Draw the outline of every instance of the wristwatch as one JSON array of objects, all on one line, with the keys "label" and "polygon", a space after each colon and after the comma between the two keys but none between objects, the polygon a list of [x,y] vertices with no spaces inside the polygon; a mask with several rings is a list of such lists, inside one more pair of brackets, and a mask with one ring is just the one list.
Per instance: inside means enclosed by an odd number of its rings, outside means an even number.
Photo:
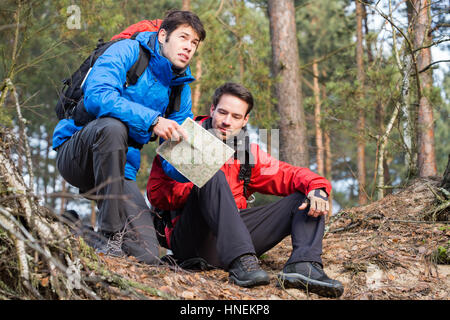
[{"label": "wristwatch", "polygon": [[161,116],[157,116],[151,125],[149,129],[149,133],[151,131],[153,131],[154,127],[158,124],[160,117]]}]

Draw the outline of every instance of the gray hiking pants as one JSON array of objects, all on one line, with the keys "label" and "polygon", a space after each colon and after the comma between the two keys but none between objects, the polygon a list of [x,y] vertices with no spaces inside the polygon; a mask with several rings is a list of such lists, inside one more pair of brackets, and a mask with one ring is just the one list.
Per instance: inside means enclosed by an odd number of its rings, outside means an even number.
[{"label": "gray hiking pants", "polygon": [[234,259],[244,254],[252,253],[259,256],[271,249],[287,236],[291,235],[293,250],[285,265],[303,261],[314,261],[322,264],[322,241],[324,233],[325,220],[323,216],[315,218],[307,215],[306,210],[299,210],[298,208],[306,198],[304,194],[296,192],[273,203],[253,208],[238,210],[231,190],[223,172],[219,170],[202,188],[194,186],[184,207],[179,210],[180,217],[173,231],[171,239],[171,248],[176,258],[182,261],[192,258],[201,257],[211,265],[227,269]]},{"label": "gray hiking pants", "polygon": [[124,179],[124,172],[128,142],[128,130],[122,122],[113,118],[99,118],[89,123],[58,148],[56,162],[58,170],[65,180],[77,188],[88,198],[96,200],[98,209],[97,223],[100,231],[110,233],[123,231],[124,235],[122,248],[126,253],[134,256],[141,261],[151,264],[158,262],[158,243],[149,209],[135,181]]}]

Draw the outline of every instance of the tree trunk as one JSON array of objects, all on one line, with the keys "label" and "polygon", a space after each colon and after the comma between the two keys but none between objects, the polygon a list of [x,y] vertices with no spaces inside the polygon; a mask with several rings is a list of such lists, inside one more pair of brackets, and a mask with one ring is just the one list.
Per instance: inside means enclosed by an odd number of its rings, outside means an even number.
[{"label": "tree trunk", "polygon": [[[65,197],[61,197],[60,211],[60,215],[62,215],[64,213],[66,205],[66,199]],[[62,189],[61,191],[63,194],[66,193],[66,182],[63,178],[61,183],[62,187]]]},{"label": "tree trunk", "polygon": [[377,200],[381,200],[384,196],[385,177],[384,174],[384,161],[385,163],[384,155],[388,140],[388,137],[396,120],[400,107],[400,102],[396,106],[386,129],[386,131],[381,138],[380,144],[378,164],[377,173],[378,177],[377,186],[378,190],[377,191]]},{"label": "tree trunk", "polygon": [[240,83],[243,84],[244,82],[245,68],[244,59],[242,54],[239,49],[238,55],[239,67],[239,75]]},{"label": "tree trunk", "polygon": [[[328,130],[326,128],[324,132],[325,152],[325,176],[327,180],[332,181],[332,159],[331,146],[331,142]],[[333,194],[332,192],[329,196],[329,201],[330,209],[331,215],[333,211]]]},{"label": "tree trunk", "polygon": [[[52,186],[52,192],[56,192],[56,185],[58,181],[59,175],[59,174],[58,170],[54,170],[52,176],[51,174]],[[55,211],[56,213],[56,197],[52,196],[54,197],[51,197],[50,203],[51,209],[52,207]],[[50,178],[50,175],[49,176]],[[50,184],[50,181],[49,182]]]},{"label": "tree trunk", "polygon": [[[237,29],[234,33],[237,39],[238,47],[237,53],[238,57],[239,67],[239,81],[242,85],[244,83],[245,67],[244,57],[242,53],[243,47],[242,36],[241,32]],[[235,9],[234,13],[235,21],[237,26],[241,25],[241,16],[242,10],[245,5],[242,0],[238,3],[234,0],[232,2]]]},{"label": "tree trunk", "polygon": [[[429,92],[432,87],[432,78],[431,69],[426,71],[419,73],[421,88],[419,105],[418,120],[418,172],[420,177],[437,176],[437,169],[435,156],[435,152],[433,110],[430,102],[428,98]],[[429,33],[431,23],[430,16],[430,0],[414,0],[413,3],[416,15],[413,27],[413,38],[414,48],[417,49],[429,45],[432,41],[431,36]],[[418,51],[417,62],[417,67],[419,71],[431,64],[431,48],[423,48]]]},{"label": "tree trunk", "polygon": [[[382,102],[378,101],[376,104],[375,113],[375,120],[376,126],[378,129],[378,134],[380,137],[384,134],[385,130],[385,124],[384,126],[385,116],[385,108]],[[383,169],[381,173],[383,176],[384,180],[384,184],[388,184],[390,180],[390,176],[389,169],[387,161],[386,156],[384,153],[383,155],[378,158],[383,160],[383,165],[382,163]],[[384,194],[392,193],[391,189],[386,189]],[[377,175],[378,174],[380,174],[379,170],[376,168]]]},{"label": "tree trunk", "polygon": [[[330,182],[332,179],[332,155],[331,146],[330,129],[327,125],[323,130],[324,156],[324,175]],[[321,88],[322,102],[326,102],[327,100],[326,86],[324,83]],[[327,75],[326,71],[322,69],[322,75],[326,80]],[[327,112],[327,110],[324,111]]]},{"label": "tree trunk", "polygon": [[23,148],[21,144],[20,144],[16,147],[16,151],[18,156],[18,171],[23,177],[24,173],[24,164],[22,152],[23,152]]},{"label": "tree trunk", "polygon": [[280,158],[285,161],[293,165],[307,167],[309,166],[309,157],[307,145],[306,124],[303,106],[300,77],[298,48],[296,35],[295,14],[294,4],[292,0],[269,0],[268,3],[273,61],[273,75],[279,79],[275,85],[276,96],[278,101],[277,109],[280,115]]},{"label": "tree trunk", "polygon": [[318,81],[319,75],[318,67],[316,61],[314,61],[313,66],[313,73],[314,77],[313,82],[314,93],[315,103],[315,113],[314,111],[315,119],[315,135],[316,145],[317,171],[319,175],[324,176],[324,156],[323,137],[322,130],[320,125],[321,121],[321,105],[320,94],[319,79]]},{"label": "tree trunk", "polygon": [[[359,196],[359,204],[363,205],[367,203],[367,197],[365,189],[366,180],[365,167],[365,141],[364,137],[365,129],[365,120],[364,107],[359,106],[359,111],[357,127],[358,132],[357,153],[357,170],[359,190],[358,194]],[[356,0],[357,35],[356,53],[357,71],[357,79],[359,83],[357,95],[357,99],[358,103],[362,101],[364,97],[364,87],[365,77],[363,61],[363,41],[362,24],[364,12],[363,9],[363,4]]]},{"label": "tree trunk", "polygon": [[45,132],[43,132],[40,127],[38,130],[38,137],[37,135],[38,141],[39,141],[37,145],[34,149],[35,151],[33,155],[32,153],[32,161],[33,167],[35,171],[36,176],[35,183],[35,187],[37,191],[41,190],[41,183],[40,178],[43,176],[45,168],[43,168],[42,161],[41,163],[42,159],[41,152],[42,154],[41,146],[43,138]]},{"label": "tree trunk", "polygon": [[192,97],[192,110],[194,114],[194,115],[198,115],[200,111],[199,108],[199,104],[201,93],[201,84],[200,79],[202,75],[202,62],[201,57],[199,54],[196,59],[196,71],[195,78],[196,78],[193,96]]},{"label": "tree trunk", "polygon": [[[194,114],[194,115],[198,115],[201,111],[199,109],[199,104],[201,93],[201,83],[199,82],[201,77],[202,77],[202,62],[201,55],[197,52],[195,73],[195,77],[196,81],[194,84],[194,91],[192,95],[192,110]],[[182,3],[182,10],[189,11],[191,10],[191,7],[190,0],[183,0]]]},{"label": "tree trunk", "polygon": [[182,0],[182,9],[180,10],[189,11],[190,11],[190,0]]},{"label": "tree trunk", "polygon": [[448,156],[448,162],[446,168],[446,169],[443,175],[443,179],[441,185],[441,187],[445,188],[446,190],[450,191],[450,153]]},{"label": "tree trunk", "polygon": [[48,185],[50,180],[49,165],[49,158],[50,152],[52,145],[52,137],[47,131],[46,144],[47,142],[46,149],[44,166],[43,175],[44,191],[44,195],[45,203],[48,204],[48,197],[47,192],[48,194]]},{"label": "tree trunk", "polygon": [[366,50],[369,64],[372,64],[374,60],[372,52],[372,49],[371,42],[366,39],[368,39],[367,35],[369,34],[368,20],[368,16],[367,9],[365,5],[362,6],[363,14],[364,28],[364,32],[366,36],[365,38],[366,40]]},{"label": "tree trunk", "polygon": [[[366,49],[368,61],[368,65],[372,66],[374,59],[372,51],[372,46],[370,41],[368,41],[369,30],[368,15],[367,8],[364,4],[362,7],[363,11],[364,31],[366,43]],[[378,129],[378,133],[381,137],[385,131],[385,127],[384,123],[385,119],[385,106],[381,101],[377,101],[375,109],[375,122]],[[383,155],[383,169],[384,183],[387,184],[390,182],[390,176],[388,163],[385,155]],[[392,189],[386,189],[384,194],[392,193]],[[374,169],[377,170],[377,168]]]},{"label": "tree trunk", "polygon": [[[410,103],[410,94],[408,91],[405,96],[402,97],[403,101],[402,113],[405,119],[403,125],[403,132],[404,140],[407,150],[405,157],[405,164],[408,169],[407,177],[412,178],[416,177],[418,173],[417,158],[418,158],[417,139],[417,123],[418,103]],[[414,39],[414,21],[417,16],[412,2],[407,0],[408,34],[410,39]],[[403,72],[408,72],[407,67],[409,64],[413,68],[413,61],[412,54],[409,52],[405,53]],[[399,62],[400,69],[402,69],[402,64]]]},{"label": "tree trunk", "polygon": [[96,209],[97,205],[95,201],[91,201],[91,209],[90,222],[93,229],[96,230]]}]

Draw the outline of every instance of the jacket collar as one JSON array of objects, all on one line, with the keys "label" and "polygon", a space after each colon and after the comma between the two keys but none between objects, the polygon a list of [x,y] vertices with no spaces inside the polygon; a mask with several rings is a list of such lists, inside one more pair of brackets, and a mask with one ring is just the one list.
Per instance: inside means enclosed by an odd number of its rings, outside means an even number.
[{"label": "jacket collar", "polygon": [[149,66],[153,74],[164,86],[171,87],[192,82],[195,80],[191,73],[190,67],[189,66],[180,74],[174,72],[172,63],[166,58],[160,54],[160,49],[158,40],[154,38],[154,47],[152,48],[148,45],[151,43],[150,38],[157,36],[157,32],[142,32],[135,38],[140,44],[142,46],[150,52],[151,56]]},{"label": "jacket collar", "polygon": [[[237,135],[232,137],[227,140],[223,141],[227,145],[235,150],[234,159],[238,159],[242,163],[249,163],[251,166],[253,163],[253,156],[250,151],[250,144],[249,135],[246,126],[244,126]],[[201,123],[202,127],[207,130],[212,129],[212,118],[210,117],[199,116],[198,119]]]}]

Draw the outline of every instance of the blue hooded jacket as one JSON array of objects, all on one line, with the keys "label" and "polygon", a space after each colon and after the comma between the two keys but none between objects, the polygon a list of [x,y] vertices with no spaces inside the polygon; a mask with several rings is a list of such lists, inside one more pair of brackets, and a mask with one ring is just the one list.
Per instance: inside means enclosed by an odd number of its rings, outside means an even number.
[{"label": "blue hooded jacket", "polygon": [[[188,117],[193,118],[191,108],[192,104],[189,83],[196,80],[192,77],[189,66],[182,76],[177,76],[173,73],[171,61],[159,54],[159,43],[155,40],[155,48],[148,47],[150,36],[156,32],[141,32],[134,40],[128,39],[122,40],[110,46],[96,61],[82,88],[84,93],[84,103],[86,110],[97,118],[102,117],[111,117],[121,120],[128,128],[129,137],[141,144],[148,143],[152,133],[148,131],[155,118],[164,114],[169,102],[171,86],[184,84],[181,94],[180,105],[180,110],[171,114],[168,118],[180,124]],[[147,68],[135,84],[125,88],[126,73],[137,60],[139,56],[140,44],[152,54]],[[58,122],[53,134],[53,149],[57,148],[74,134],[83,128],[75,125],[73,119],[63,119]],[[127,160],[125,168],[125,178],[135,180],[140,166],[140,150],[129,146],[127,154]],[[177,170],[164,160],[163,164],[166,174],[180,182],[188,182]]]}]

